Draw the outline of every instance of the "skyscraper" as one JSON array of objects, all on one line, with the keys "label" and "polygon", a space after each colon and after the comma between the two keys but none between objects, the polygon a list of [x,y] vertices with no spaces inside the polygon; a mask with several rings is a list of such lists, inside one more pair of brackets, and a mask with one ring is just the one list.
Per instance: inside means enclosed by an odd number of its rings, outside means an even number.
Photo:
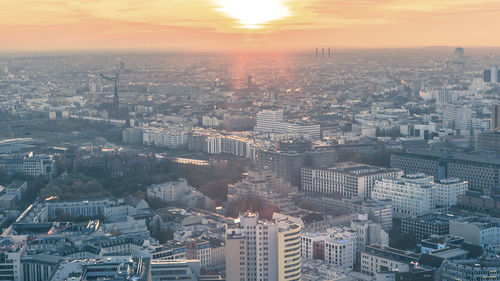
[{"label": "skyscraper", "polygon": [[259,220],[258,213],[247,213],[240,214],[238,227],[232,228],[228,228],[226,232],[226,243],[225,248],[227,280],[256,281],[301,280],[301,229],[299,225],[286,220],[265,221]]},{"label": "skyscraper", "polygon": [[490,130],[493,131],[499,131],[500,129],[500,105],[498,104],[493,104],[492,107],[491,115],[491,119]]}]

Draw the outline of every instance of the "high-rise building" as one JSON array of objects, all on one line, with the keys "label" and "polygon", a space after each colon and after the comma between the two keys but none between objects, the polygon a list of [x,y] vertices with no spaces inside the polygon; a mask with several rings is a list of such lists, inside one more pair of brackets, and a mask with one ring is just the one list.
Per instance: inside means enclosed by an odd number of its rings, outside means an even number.
[{"label": "high-rise building", "polygon": [[301,229],[299,225],[285,220],[265,221],[259,220],[258,214],[254,213],[240,214],[238,226],[226,229],[226,243],[225,247],[226,263],[226,275],[227,280],[255,281],[301,280]]},{"label": "high-rise building", "polygon": [[500,106],[499,104],[495,104],[492,106],[491,117],[490,130],[493,131],[495,131],[500,130]]},{"label": "high-rise building", "polygon": [[489,69],[485,69],[483,72],[483,78],[484,82],[491,83],[500,83],[500,67],[496,66],[493,66]]}]

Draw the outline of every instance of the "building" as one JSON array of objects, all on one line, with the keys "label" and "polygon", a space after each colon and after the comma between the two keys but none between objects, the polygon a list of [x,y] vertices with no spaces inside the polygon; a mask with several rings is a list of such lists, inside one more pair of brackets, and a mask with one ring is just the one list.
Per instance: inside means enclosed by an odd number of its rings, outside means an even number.
[{"label": "building", "polygon": [[459,198],[460,196],[465,194],[468,189],[468,185],[467,181],[460,180],[459,178],[446,178],[438,181],[434,181],[435,192],[436,204],[436,209],[447,211],[450,207],[458,204]]},{"label": "building", "polygon": [[260,197],[261,194],[270,193],[275,193],[283,195],[287,195],[292,194],[298,191],[296,187],[292,187],[290,183],[282,178],[281,177],[277,177],[275,173],[268,169],[260,169],[256,170],[250,169],[252,170],[248,170],[247,176],[239,182],[232,184],[228,186],[228,195],[238,197],[243,196],[248,194],[254,197]]},{"label": "building", "polygon": [[16,173],[23,173],[31,176],[50,175],[54,175],[56,172],[55,158],[51,155],[43,154],[36,154],[36,155],[32,152],[26,154],[8,155],[0,155],[0,168],[3,168],[6,174],[10,175]]},{"label": "building", "polygon": [[486,247],[500,244],[500,220],[495,218],[487,217],[475,217],[471,218],[467,218],[462,220],[458,220],[450,221],[449,226],[449,234],[452,235],[462,237],[464,238],[465,242],[469,243],[486,248]]},{"label": "building", "polygon": [[392,200],[387,199],[381,200],[366,199],[364,200],[351,200],[349,206],[352,212],[360,214],[367,214],[369,219],[376,223],[380,224],[380,226],[384,231],[388,231],[392,229],[392,217],[393,219],[392,210]]},{"label": "building", "polygon": [[252,213],[240,214],[238,226],[226,229],[226,270],[227,280],[236,280],[255,281],[266,280],[270,281],[279,280],[301,280],[301,229],[299,225],[288,221],[263,221],[259,220],[258,214]]},{"label": "building", "polygon": [[50,277],[57,267],[63,258],[61,257],[51,255],[39,254],[37,255],[26,255],[21,258],[21,262],[22,270],[23,280],[38,281],[48,281]]},{"label": "building", "polygon": [[433,182],[433,177],[422,174],[415,174],[402,176],[396,179],[384,179],[377,181],[373,193],[373,197],[378,200],[385,199],[391,199],[393,204],[393,211],[394,216],[399,218],[424,215],[432,212],[437,209],[446,209],[454,205],[458,202],[458,196],[465,193],[467,189],[467,183],[456,179],[444,179],[438,182]]},{"label": "building", "polygon": [[371,193],[376,181],[385,178],[393,178],[402,175],[402,171],[395,169],[391,169],[348,162],[328,168],[302,168],[302,173],[301,177],[302,185],[302,190],[315,194],[328,195],[337,194],[348,197],[371,198]]},{"label": "building", "polygon": [[278,146],[280,151],[288,152],[292,151],[300,153],[303,153],[307,151],[312,151],[313,149],[313,145],[312,141],[307,139],[301,138],[298,138],[294,139],[282,140],[278,142]]},{"label": "building", "polygon": [[161,245],[156,246],[152,246],[152,261],[165,260],[171,261],[176,260],[191,259],[195,259],[199,261],[202,268],[208,268],[212,266],[212,261],[211,248],[210,241],[202,239],[192,239],[184,241],[179,241],[173,240]]},{"label": "building", "polygon": [[357,218],[351,221],[351,230],[356,232],[355,247],[355,252],[358,253],[365,250],[367,245],[376,245],[389,246],[389,236],[387,232],[382,229],[380,224],[374,222],[368,219],[367,215],[363,214],[358,214]]},{"label": "building", "polygon": [[492,131],[496,131],[500,130],[500,105],[498,104],[493,104],[492,107],[491,115],[490,130]]},{"label": "building", "polygon": [[478,152],[491,152],[499,154],[500,152],[500,127],[498,127],[495,131],[491,132],[483,132],[477,135],[475,145],[475,151]]},{"label": "building", "polygon": [[435,202],[434,190],[431,184],[432,182],[432,177],[426,177],[421,174],[400,177],[396,179],[383,179],[377,182],[373,191],[373,198],[377,200],[386,199],[391,199],[393,204],[393,217],[403,217],[416,216],[430,213],[434,210]]},{"label": "building", "polygon": [[420,216],[404,218],[401,221],[401,236],[407,239],[413,240],[417,242],[430,237],[434,235],[445,235],[449,233],[449,228],[450,220],[456,218],[450,214],[428,214]]},{"label": "building", "polygon": [[256,125],[254,129],[255,131],[260,132],[272,132],[281,130],[281,125],[284,121],[283,116],[283,111],[281,110],[274,111],[270,110],[265,110],[258,112],[256,115]]},{"label": "building", "polygon": [[302,232],[316,233],[320,233],[325,232],[329,227],[328,220],[326,216],[320,213],[309,211],[305,211],[299,210],[301,211],[294,211],[283,213],[273,212],[273,219],[286,220],[296,223],[301,226]]},{"label": "building", "polygon": [[128,144],[142,144],[143,142],[143,129],[139,128],[127,128],[122,131],[122,139],[123,143]]},{"label": "building", "polygon": [[303,232],[301,239],[302,239],[301,246],[302,247],[301,252],[303,258],[308,259],[324,260],[325,254],[325,240],[331,237],[328,233],[308,232]]},{"label": "building", "polygon": [[494,215],[498,217],[500,213],[500,195],[489,195],[491,196],[484,195],[480,192],[474,191],[467,191],[466,194],[459,196],[459,200],[458,205],[484,213],[489,213]]},{"label": "building", "polygon": [[487,193],[491,193],[494,188],[500,186],[500,158],[494,155],[488,154],[481,155],[481,154],[472,155],[466,154],[450,154],[437,151],[429,151],[417,150],[413,151],[408,151],[404,153],[396,153],[391,155],[391,167],[403,170],[406,174],[421,173],[434,177],[435,181],[445,178],[457,178],[467,181],[469,190],[470,189]]},{"label": "building", "polygon": [[458,260],[446,260],[443,265],[442,272],[442,280],[445,281],[468,280],[479,280],[483,281],[488,280],[500,280],[500,274],[497,273],[500,267],[500,259],[496,258],[494,259],[480,259]]},{"label": "building", "polygon": [[489,83],[500,83],[500,69],[497,67],[499,66],[493,66],[489,69],[487,69],[483,71],[483,78],[484,82]]},{"label": "building", "polygon": [[316,232],[312,233],[310,232],[302,234],[302,257],[306,259],[323,260],[326,264],[333,265],[340,268],[353,269],[355,259],[357,235],[355,231],[350,230],[347,228],[331,228],[324,232],[320,233]]},{"label": "building", "polygon": [[433,176],[435,180],[438,180],[447,177],[446,170],[446,160],[431,156],[421,154],[405,153],[395,153],[391,155],[391,167],[395,168],[400,169],[406,174],[423,173],[430,176]]},{"label": "building", "polygon": [[353,269],[354,261],[355,257],[354,244],[355,242],[350,239],[342,238],[327,238],[324,243],[325,247],[324,251],[325,257],[324,259],[326,263],[335,265],[335,266]]},{"label": "building", "polygon": [[151,281],[175,280],[179,280],[198,281],[200,276],[200,260],[191,260],[169,261],[164,261],[152,260],[151,263]]},{"label": "building", "polygon": [[[145,145],[152,145],[160,147],[167,147],[171,149],[178,149],[187,148],[190,134],[190,132],[182,127],[177,128],[166,129],[162,128],[148,128],[142,130],[142,143]],[[134,137],[138,137],[132,133],[128,133],[129,140],[133,140]]]},{"label": "building", "polygon": [[256,125],[253,130],[260,133],[284,133],[299,137],[306,137],[312,139],[319,139],[321,136],[321,130],[319,124],[313,124],[294,122],[285,122],[283,118],[283,110],[272,111],[274,110],[264,110],[256,113]]},{"label": "building", "polygon": [[183,194],[184,194],[192,189],[192,187],[190,187],[185,179],[178,179],[180,180],[168,182],[160,184],[156,184],[148,187],[147,192],[147,197],[155,197],[162,200],[166,202],[170,202],[180,200]]},{"label": "building", "polygon": [[0,280],[22,281],[22,274],[21,259],[26,249],[26,244],[22,241],[17,241],[17,239],[13,238],[6,237],[0,241]]},{"label": "building", "polygon": [[390,271],[405,272],[410,272],[418,262],[420,256],[411,252],[406,252],[398,249],[377,245],[369,245],[361,254],[361,273],[372,276],[376,276],[380,272]]},{"label": "building", "polygon": [[21,200],[23,196],[23,195],[27,190],[27,181],[24,181],[14,180],[12,183],[5,188],[5,193],[9,195],[11,194],[16,196],[16,200]]}]

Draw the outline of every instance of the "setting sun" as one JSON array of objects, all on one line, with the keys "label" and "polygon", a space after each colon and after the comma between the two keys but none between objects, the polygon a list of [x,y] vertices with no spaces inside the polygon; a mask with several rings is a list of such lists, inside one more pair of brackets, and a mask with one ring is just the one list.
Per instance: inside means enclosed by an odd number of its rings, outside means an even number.
[{"label": "setting sun", "polygon": [[238,21],[241,28],[255,29],[256,28],[262,28],[266,23],[284,18],[291,14],[290,10],[283,0],[255,0],[251,1],[245,0],[217,0],[216,2],[219,7],[217,10]]}]

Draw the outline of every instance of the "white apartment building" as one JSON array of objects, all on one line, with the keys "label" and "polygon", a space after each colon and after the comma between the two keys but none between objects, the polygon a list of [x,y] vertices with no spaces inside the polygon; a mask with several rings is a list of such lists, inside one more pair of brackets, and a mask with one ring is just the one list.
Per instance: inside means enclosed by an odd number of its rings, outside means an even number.
[{"label": "white apartment building", "polygon": [[319,247],[324,248],[318,244],[323,243],[324,243],[324,241],[330,238],[330,235],[326,233],[303,233],[301,238],[302,242],[302,257],[306,259],[312,259],[316,258],[314,249],[315,247]]},{"label": "white apartment building", "polygon": [[399,218],[424,215],[432,212],[439,206],[438,201],[445,206],[449,206],[455,203],[458,195],[465,193],[464,182],[457,181],[453,180],[445,181],[436,185],[432,176],[426,176],[423,174],[405,175],[395,179],[383,179],[377,181],[372,193],[373,198],[377,200],[391,199],[393,204],[393,216]]},{"label": "white apartment building", "polygon": [[373,276],[376,276],[378,272],[390,271],[405,272],[409,272],[415,263],[418,263],[420,256],[416,254],[388,247],[377,245],[370,245],[361,254],[361,273]]},{"label": "white apartment building", "polygon": [[325,241],[325,260],[328,264],[332,264],[336,266],[352,269],[354,264],[355,253],[354,248],[354,244],[351,239],[341,238],[330,238]]},{"label": "white apartment building", "polygon": [[176,201],[181,199],[182,195],[193,189],[190,187],[185,179],[180,179],[178,180],[159,184],[155,184],[147,188],[147,197],[155,197],[160,199],[166,202]]},{"label": "white apartment building", "polygon": [[239,221],[239,225],[235,228],[228,228],[226,231],[226,243],[225,247],[227,280],[256,281],[301,280],[301,229],[299,225],[286,221],[261,221],[256,213],[240,214]]},{"label": "white apartment building", "polygon": [[303,190],[324,195],[338,194],[347,197],[371,198],[371,193],[376,181],[385,178],[395,178],[403,174],[402,170],[385,168],[350,162],[346,162],[334,167],[317,169],[313,168],[302,168],[301,181]]},{"label": "white apartment building", "polygon": [[256,125],[254,129],[255,131],[260,132],[270,132],[281,131],[280,127],[282,122],[284,122],[283,117],[283,111],[281,110],[274,111],[270,110],[265,110],[258,112],[256,115]]},{"label": "white apartment building", "polygon": [[274,111],[270,110],[264,110],[257,113],[256,118],[256,125],[254,131],[262,133],[286,133],[291,135],[304,136],[308,136],[312,139],[319,139],[321,135],[320,125],[318,124],[295,123],[289,122],[285,122],[283,118],[283,111],[281,110]]},{"label": "white apartment building", "polygon": [[448,178],[435,182],[436,196],[436,205],[441,209],[448,210],[452,206],[456,205],[458,202],[458,196],[465,194],[468,188],[468,182],[457,178]]},{"label": "white apartment building", "polygon": [[309,259],[324,260],[325,263],[349,269],[352,269],[355,262],[355,258],[357,238],[357,233],[348,228],[329,228],[326,233],[302,233],[302,258]]},{"label": "white apartment building", "polygon": [[161,128],[148,128],[143,130],[142,135],[142,140],[144,145],[153,145],[161,147],[167,147],[173,149],[183,148],[188,145],[189,135],[190,135],[188,131],[180,129],[172,129],[172,130]]},{"label": "white apartment building", "polygon": [[389,237],[388,233],[383,230],[380,224],[374,222],[370,220],[368,220],[368,216],[365,214],[358,214],[357,219],[351,221],[351,229],[356,232],[355,248],[355,252],[359,253],[365,249],[367,245],[377,244],[378,245],[389,246]]},{"label": "white apartment building", "polygon": [[55,160],[52,155],[42,154],[35,154],[32,152],[29,153],[16,155],[0,155],[0,167],[4,169],[7,174],[19,173],[23,173],[32,176],[48,175],[52,175],[56,173],[56,169]]},{"label": "white apartment building", "polygon": [[464,238],[465,242],[484,247],[495,246],[500,245],[500,222],[498,219],[488,218],[470,218],[470,219],[454,221],[450,221],[449,230],[450,235],[460,236]]}]

